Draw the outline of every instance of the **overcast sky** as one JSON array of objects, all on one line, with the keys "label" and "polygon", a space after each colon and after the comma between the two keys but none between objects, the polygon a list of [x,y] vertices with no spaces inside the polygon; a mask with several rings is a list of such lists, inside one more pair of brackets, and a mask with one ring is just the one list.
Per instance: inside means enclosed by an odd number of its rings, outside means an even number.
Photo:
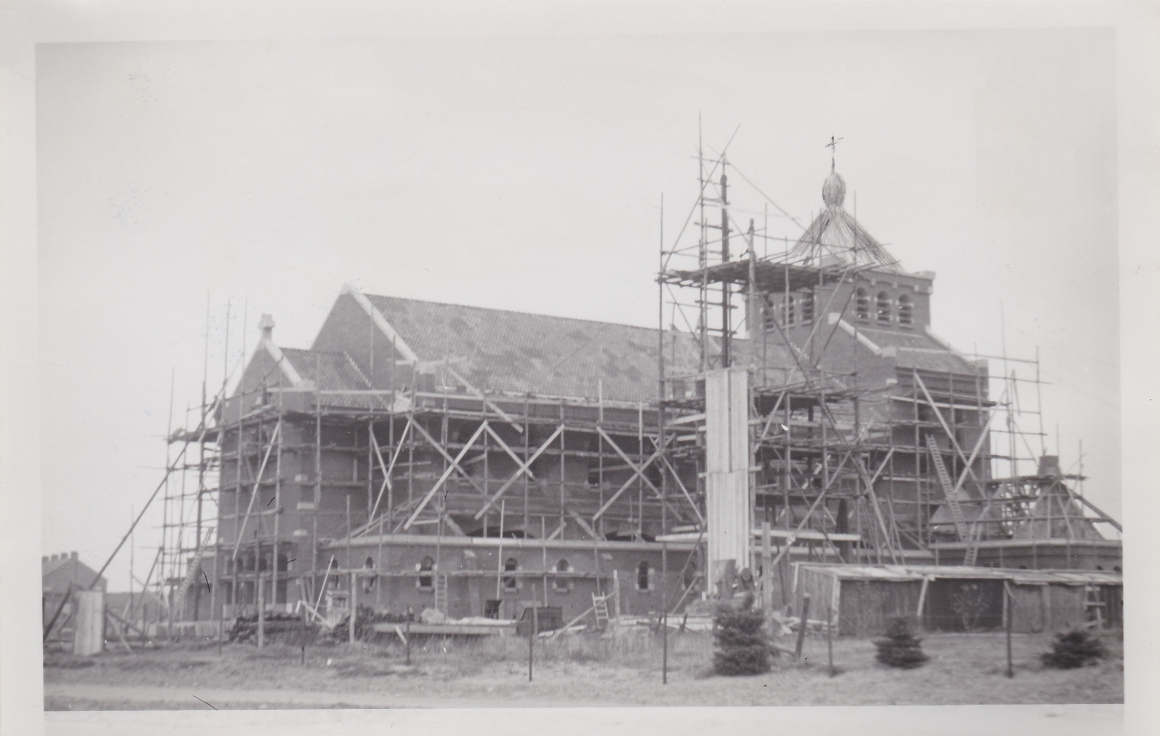
[{"label": "overcast sky", "polygon": [[[308,347],[345,280],[373,293],[655,326],[659,201],[664,194],[666,235],[675,236],[695,199],[698,115],[706,145],[720,149],[736,130],[728,158],[772,199],[804,223],[820,206],[831,134],[841,138],[836,159],[861,223],[911,270],[936,270],[932,327],[965,352],[1000,354],[1002,312],[1008,353],[1042,359],[1047,447],[1075,470],[1082,438],[1087,496],[1116,516],[1120,512],[1115,53],[1111,30],[448,38],[346,42],[89,44],[40,46],[36,62],[43,552],[78,550],[90,564],[101,564],[161,477],[172,370],[179,422],[200,397],[209,298],[210,386],[222,381],[226,303],[231,303],[229,360],[254,347],[260,313],[273,313],[280,345]],[[143,577],[156,546],[160,508],[136,536],[138,576]],[[733,179],[738,206],[760,212],[763,198]],[[128,586],[128,556],[123,554],[109,571],[113,590]],[[792,222],[775,218],[770,230],[794,235]]]}]

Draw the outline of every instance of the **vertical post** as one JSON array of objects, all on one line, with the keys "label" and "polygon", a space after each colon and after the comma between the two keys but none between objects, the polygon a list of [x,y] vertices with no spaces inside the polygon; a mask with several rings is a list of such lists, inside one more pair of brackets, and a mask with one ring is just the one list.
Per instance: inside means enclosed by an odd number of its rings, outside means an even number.
[{"label": "vertical post", "polygon": [[301,636],[300,640],[301,652],[301,663],[304,667],[305,663],[306,637],[307,627],[307,620],[308,612],[306,607],[304,604],[301,609],[302,619]]},{"label": "vertical post", "polygon": [[529,630],[528,657],[528,680],[532,683],[533,675],[534,643],[538,621],[537,616],[538,605],[535,598],[534,582],[533,585],[533,593],[532,616],[531,626]]},{"label": "vertical post", "polygon": [[408,614],[406,624],[405,647],[405,665],[411,665],[411,623],[412,613],[410,609],[408,609]]},{"label": "vertical post", "polygon": [[349,643],[354,644],[356,640],[357,599],[358,580],[356,572],[352,570],[350,574],[350,594],[349,598],[350,606],[349,631]]},{"label": "vertical post", "polygon": [[1011,604],[1011,595],[1008,583],[1004,580],[1004,604],[1003,608],[1004,612],[1006,635],[1007,670],[1005,675],[1009,678],[1013,678],[1012,644],[1013,612]]},{"label": "vertical post", "polygon": [[762,605],[768,618],[773,608],[773,580],[771,538],[771,524],[767,517],[762,523]]},{"label": "vertical post", "polygon": [[[224,604],[219,604],[215,607],[218,619],[218,655],[222,654],[224,635]],[[215,557],[215,567],[219,566],[221,561],[220,548],[220,544],[217,551],[219,553]],[[218,577],[215,570],[215,578]],[[215,591],[217,586],[215,585]]]},{"label": "vertical post", "polygon": [[613,587],[615,618],[619,621],[621,614],[620,591],[620,583],[618,575],[618,570],[614,569],[613,572]]},{"label": "vertical post", "polygon": [[800,661],[802,652],[810,605],[811,595],[808,593],[803,593],[803,603],[800,620],[798,634],[795,647],[795,661]]},{"label": "vertical post", "polygon": [[[829,675],[832,679],[836,674],[833,659],[832,632],[834,623],[833,618],[832,601],[827,604],[827,643],[828,655]],[[838,582],[835,579],[835,584]]]},{"label": "vertical post", "polygon": [[667,616],[668,612],[667,581],[667,541],[662,541],[662,589],[661,593],[662,609],[661,614],[662,642],[662,684],[667,684],[668,638]]},{"label": "vertical post", "polygon": [[261,572],[261,549],[259,543],[256,547],[255,563],[256,567],[257,606],[258,610],[257,615],[257,633],[258,641],[257,646],[261,650],[264,646],[265,623],[264,608],[265,599],[264,592],[264,587]]},{"label": "vertical post", "polygon": [[280,387],[279,394],[279,421],[277,427],[277,456],[275,466],[276,476],[275,480],[274,521],[274,536],[272,552],[272,586],[271,595],[274,606],[278,606],[278,588],[279,572],[278,567],[281,508],[281,491],[283,440],[284,434],[281,430],[283,419],[282,397],[283,393]]},{"label": "vertical post", "polygon": [[[314,487],[312,517],[311,576],[311,592],[313,592],[313,586],[317,584],[318,519],[321,504],[322,486],[321,445],[321,391],[315,391],[315,431],[313,439],[314,461]],[[323,585],[326,581],[324,576]]]}]

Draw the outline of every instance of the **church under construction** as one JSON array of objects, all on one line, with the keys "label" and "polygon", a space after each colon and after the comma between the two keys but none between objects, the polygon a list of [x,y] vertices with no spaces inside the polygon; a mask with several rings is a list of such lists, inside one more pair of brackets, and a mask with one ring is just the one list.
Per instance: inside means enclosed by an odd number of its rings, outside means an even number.
[{"label": "church under construction", "polygon": [[[1080,474],[1067,474],[1017,416],[1011,391],[1020,379],[1004,359],[965,356],[932,331],[933,272],[907,270],[844,208],[846,184],[835,170],[823,183],[821,211],[798,238],[773,247],[765,229],[734,221],[726,159],[702,159],[693,243],[661,247],[656,329],[373,295],[348,285],[338,297],[309,349],[278,346],[272,317],[262,316],[260,341],[230,391],[204,403],[199,424],[169,438],[183,448],[170,470],[198,476],[181,492],[166,493],[166,531],[153,583],[165,587],[177,620],[212,620],[262,609],[329,618],[358,604],[393,612],[433,610],[448,619],[518,619],[530,605],[560,607],[565,621],[585,613],[645,617],[730,591],[734,577],[749,569],[765,606],[791,607],[800,565],[1120,571],[1119,524],[1082,496]],[[598,604],[614,593],[614,612]]]}]

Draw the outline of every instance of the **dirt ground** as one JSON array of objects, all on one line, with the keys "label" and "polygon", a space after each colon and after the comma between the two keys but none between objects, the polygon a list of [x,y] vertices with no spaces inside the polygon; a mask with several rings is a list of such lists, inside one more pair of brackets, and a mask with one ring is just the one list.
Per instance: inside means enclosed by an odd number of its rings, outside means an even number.
[{"label": "dirt ground", "polygon": [[401,643],[307,646],[304,665],[300,648],[275,644],[260,650],[251,645],[204,646],[179,644],[130,654],[121,649],[86,658],[60,654],[45,655],[45,710],[229,709],[681,705],[812,705],[1122,703],[1124,690],[1122,638],[1112,633],[1104,636],[1110,655],[1094,666],[1062,671],[1041,668],[1039,654],[1049,649],[1051,634],[1013,636],[1014,679],[1007,679],[1005,638],[1002,633],[931,634],[922,643],[931,661],[915,671],[894,670],[876,664],[872,640],[835,639],[832,647],[837,676],[829,676],[826,638],[807,637],[802,664],[781,656],[768,675],[721,678],[711,673],[712,639],[706,632],[670,635],[668,684],[661,684],[661,638],[643,629],[599,637],[582,635],[535,643],[532,683],[528,681],[527,639],[497,637],[475,642],[432,640],[412,646],[412,663],[407,666]]}]

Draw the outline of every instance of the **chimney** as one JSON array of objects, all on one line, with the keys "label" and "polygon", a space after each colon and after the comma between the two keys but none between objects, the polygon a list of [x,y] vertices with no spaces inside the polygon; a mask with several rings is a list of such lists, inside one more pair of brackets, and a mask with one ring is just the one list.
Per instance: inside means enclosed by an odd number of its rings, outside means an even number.
[{"label": "chimney", "polygon": [[262,339],[272,341],[272,331],[275,325],[272,315],[268,314],[263,314],[258,325],[262,332]]},{"label": "chimney", "polygon": [[78,559],[80,554],[76,551],[72,551],[70,554],[70,558],[74,560]]}]

